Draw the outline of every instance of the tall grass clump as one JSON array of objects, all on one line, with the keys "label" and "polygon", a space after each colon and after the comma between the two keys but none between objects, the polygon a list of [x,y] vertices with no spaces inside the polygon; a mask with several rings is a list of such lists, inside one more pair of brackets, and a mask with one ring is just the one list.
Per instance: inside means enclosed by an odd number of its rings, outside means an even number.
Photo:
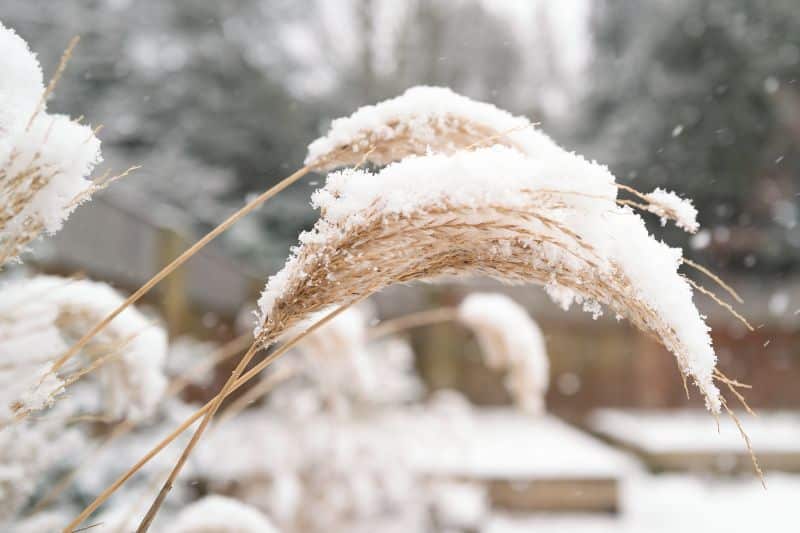
[{"label": "tall grass clump", "polygon": [[[166,333],[135,309],[129,308],[101,335],[97,336],[62,374],[49,374],[51,361],[68,346],[85,326],[123,299],[105,283],[51,276],[38,276],[8,283],[3,288],[0,304],[0,495],[0,523],[7,523],[23,509],[42,481],[54,477],[59,469],[70,468],[89,445],[91,435],[76,428],[79,420],[113,421],[123,418],[127,424],[137,423],[154,413],[166,385],[163,367],[166,352]],[[51,407],[45,416],[19,421],[20,413],[31,414]],[[90,373],[93,379],[77,384],[78,379]],[[96,369],[101,361],[108,363]]]},{"label": "tall grass clump", "polygon": [[[253,345],[242,358],[219,394],[144,458],[144,462],[195,420],[203,420],[138,530],[146,532],[186,460],[224,398],[299,341],[346,308],[391,285],[444,278],[486,276],[511,284],[538,284],[564,309],[576,304],[597,318],[606,310],[658,339],[674,356],[681,374],[697,386],[712,414],[727,408],[716,383],[732,384],[718,372],[708,327],[693,301],[694,285],[678,271],[685,262],[681,251],[654,239],[636,209],[672,220],[688,231],[697,230],[696,213],[691,203],[663,190],[647,195],[618,184],[607,168],[561,148],[526,120],[439,88],[417,87],[394,99],[367,107],[333,123],[329,134],[310,145],[305,170],[357,166],[367,162],[387,167],[373,171],[349,168],[329,174],[324,186],[313,194],[312,203],[321,213],[313,229],[303,234],[283,269],[269,279],[259,301],[259,312]],[[318,313],[327,314],[244,374],[257,352]],[[143,464],[140,460],[69,525],[73,528]],[[618,198],[620,189],[634,195],[636,200]]]}]

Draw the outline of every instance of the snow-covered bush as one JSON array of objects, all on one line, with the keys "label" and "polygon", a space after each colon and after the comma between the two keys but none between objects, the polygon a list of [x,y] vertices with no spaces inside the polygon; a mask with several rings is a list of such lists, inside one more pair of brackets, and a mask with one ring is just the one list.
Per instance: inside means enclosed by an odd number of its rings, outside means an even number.
[{"label": "snow-covered bush", "polygon": [[[391,338],[367,344],[367,315],[360,309],[349,309],[313,333],[312,341],[302,347],[303,357],[282,361],[265,380],[285,370],[279,365],[292,362],[293,378],[279,385],[264,404],[253,406],[236,418],[225,417],[198,449],[192,465],[192,475],[217,492],[229,494],[268,513],[284,532],[360,531],[429,531],[445,525],[455,531],[474,526],[483,518],[487,508],[480,488],[433,480],[413,468],[407,440],[421,424],[438,430],[424,433],[438,439],[427,446],[445,450],[463,441],[466,435],[456,429],[470,411],[468,403],[456,393],[443,394],[430,401],[422,401],[421,387],[413,366],[413,355],[407,343]],[[345,376],[353,373],[353,356],[360,358],[361,369],[380,386],[364,388]],[[221,462],[219,458],[225,452],[227,459]]]},{"label": "snow-covered bush", "polygon": [[76,455],[85,447],[87,439],[86,435],[76,429],[71,429],[66,426],[66,412],[59,415],[36,421],[26,421],[0,429],[0,529],[4,529],[26,504],[37,489],[55,470],[72,465]]},{"label": "snow-covered bush", "polygon": [[[334,320],[307,335],[297,346],[305,357],[304,373],[313,377],[316,384],[327,391],[342,393],[367,394],[369,390],[377,385],[371,373],[371,363],[366,349],[367,333],[366,321],[360,309],[352,308],[342,313]],[[295,329],[299,332],[322,316],[311,317],[307,324],[301,324]]]},{"label": "snow-covered bush", "polygon": [[[86,325],[122,299],[115,291],[104,283],[50,276],[37,276],[3,285],[0,306],[0,497],[0,523],[4,523],[14,516],[45,480],[49,479],[59,470],[73,465],[86,449],[90,433],[74,428],[74,421],[85,415],[117,418],[124,417],[136,422],[152,414],[161,397],[166,381],[162,370],[166,349],[166,334],[134,308],[128,309],[101,335],[94,338],[75,362],[84,366],[80,368],[64,368],[71,374],[63,376],[49,373],[50,362],[61,354]],[[95,372],[96,381],[75,382],[84,372],[103,359],[110,361]],[[19,414],[39,410],[53,406],[44,417],[18,421]],[[56,403],[56,398],[68,388],[70,392]]]},{"label": "snow-covered bush", "polygon": [[177,533],[277,533],[269,519],[256,509],[230,498],[219,496],[208,496],[191,504],[182,510],[170,526],[169,531]]}]

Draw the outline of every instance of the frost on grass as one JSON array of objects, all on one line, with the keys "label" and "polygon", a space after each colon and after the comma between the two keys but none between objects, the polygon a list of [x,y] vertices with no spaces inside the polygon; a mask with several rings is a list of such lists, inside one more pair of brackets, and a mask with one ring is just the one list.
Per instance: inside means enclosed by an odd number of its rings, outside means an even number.
[{"label": "frost on grass", "polygon": [[483,293],[476,293],[468,295],[458,307],[458,319],[475,332],[488,366],[492,368],[507,371],[506,385],[515,402],[527,411],[538,414],[543,412],[545,407],[544,400],[549,384],[549,362],[542,334],[538,326],[521,306],[503,294]]},{"label": "frost on grass", "polygon": [[142,419],[153,411],[166,385],[163,369],[167,346],[165,332],[132,307],[125,310],[83,350],[82,368],[64,368],[68,374],[61,376],[50,373],[51,362],[59,356],[90,326],[119,305],[124,299],[105,283],[48,276],[38,276],[10,283],[2,287],[3,299],[0,305],[0,354],[3,408],[2,418],[14,418],[9,406],[16,412],[32,412],[51,406],[57,395],[61,393],[86,370],[101,361],[108,361],[94,372],[102,385],[103,392],[99,408],[108,416]]},{"label": "frost on grass", "polygon": [[502,144],[487,148],[408,157],[377,172],[348,169],[330,174],[324,187],[313,194],[312,203],[322,214],[314,229],[304,233],[284,268],[269,280],[259,302],[261,317],[256,333],[266,340],[302,319],[333,304],[346,304],[394,283],[436,279],[442,276],[488,276],[512,283],[537,283],[558,294],[562,307],[577,299],[596,316],[603,304],[644,331],[654,333],[676,357],[682,374],[692,378],[705,396],[709,408],[717,413],[721,408],[719,392],[713,381],[716,360],[706,325],[692,301],[692,288],[678,272],[683,252],[659,242],[648,233],[642,218],[629,207],[617,204],[615,178],[606,168],[559,149],[533,155]]},{"label": "frost on grass", "polygon": [[92,129],[75,121],[64,115],[50,114],[46,111],[46,90],[40,65],[24,40],[0,23],[0,90],[0,182],[4,183],[0,191],[0,265],[18,256],[29,242],[42,233],[55,234],[74,209],[101,185],[87,178],[101,160],[100,143]]},{"label": "frost on grass", "polygon": [[277,533],[277,530],[266,516],[257,509],[228,497],[212,495],[203,498],[189,505],[182,510],[171,525],[169,531],[176,533]]}]

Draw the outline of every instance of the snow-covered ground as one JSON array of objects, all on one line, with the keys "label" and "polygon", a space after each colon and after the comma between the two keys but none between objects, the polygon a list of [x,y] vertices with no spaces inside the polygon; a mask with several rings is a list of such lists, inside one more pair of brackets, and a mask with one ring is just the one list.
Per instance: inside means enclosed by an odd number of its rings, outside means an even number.
[{"label": "snow-covered ground", "polygon": [[635,476],[622,485],[622,508],[619,515],[537,515],[519,516],[498,514],[492,517],[482,533],[556,532],[561,533],[694,533],[727,533],[763,531],[771,533],[794,532],[800,527],[800,511],[796,505],[800,496],[800,476],[773,474],[767,476],[768,490],[764,489],[756,478],[727,481],[701,479],[683,475]]},{"label": "snow-covered ground", "polygon": [[[468,435],[458,447],[448,448],[421,446],[409,446],[412,465],[425,472],[478,479],[522,480],[560,478],[591,479],[602,478],[620,479],[636,468],[636,462],[607,445],[551,415],[533,416],[507,409],[482,409],[474,411],[466,422],[469,426]],[[420,443],[427,435],[426,430],[441,434],[442,428],[420,424],[414,431],[406,433]]]},{"label": "snow-covered ground", "polygon": [[[721,415],[719,432],[714,418],[704,411],[698,410],[634,410],[600,409],[593,414],[589,422],[591,428],[597,432],[650,453],[717,452],[744,453],[746,449],[742,438],[732,420]],[[759,412],[757,417],[742,415],[741,421],[757,453],[800,453],[800,412]]]}]

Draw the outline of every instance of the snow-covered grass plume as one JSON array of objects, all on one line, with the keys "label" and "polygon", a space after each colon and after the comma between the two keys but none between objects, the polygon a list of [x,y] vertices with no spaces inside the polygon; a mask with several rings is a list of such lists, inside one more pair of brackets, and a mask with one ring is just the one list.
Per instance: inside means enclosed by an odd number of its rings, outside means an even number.
[{"label": "snow-covered grass plume", "polygon": [[365,159],[377,165],[385,165],[412,155],[422,155],[429,152],[450,153],[473,146],[499,144],[514,147],[526,153],[534,154],[541,151],[554,152],[560,150],[550,138],[534,128],[527,118],[515,116],[490,104],[471,100],[443,87],[416,86],[409,89],[402,95],[373,105],[364,106],[350,116],[334,120],[328,133],[310,144],[305,164],[324,169],[356,165]]},{"label": "snow-covered grass plume", "polygon": [[505,295],[494,293],[473,293],[466,297],[458,307],[459,320],[474,331],[489,367],[507,371],[506,385],[515,402],[527,411],[538,414],[545,410],[545,396],[549,383],[549,362],[543,336],[538,326],[528,314],[525,309]]},{"label": "snow-covered grass plume", "polygon": [[676,193],[659,188],[656,188],[654,191],[645,195],[649,203],[647,210],[661,217],[662,226],[666,224],[667,219],[672,219],[676,221],[676,225],[690,233],[696,233],[699,228],[699,225],[696,219],[698,212],[690,200],[680,198]]},{"label": "snow-covered grass plume", "polygon": [[692,300],[692,288],[677,272],[683,253],[650,237],[640,216],[616,202],[617,186],[609,170],[561,150],[558,158],[532,157],[514,148],[499,145],[470,151],[409,157],[376,173],[359,170],[346,170],[330,174],[324,187],[313,194],[313,203],[323,214],[312,231],[301,234],[300,243],[282,271],[270,279],[260,300],[261,323],[255,332],[267,340],[292,325],[333,304],[346,304],[394,283],[434,279],[440,276],[484,275],[513,283],[536,283],[544,286],[565,306],[577,300],[597,316],[602,303],[646,332],[653,332],[676,357],[682,372],[695,380],[713,411],[720,410],[719,392],[713,381],[716,360],[707,327]]},{"label": "snow-covered grass plume", "polygon": [[185,507],[177,516],[168,530],[174,533],[277,533],[277,530],[266,516],[257,509],[231,498],[211,494]]},{"label": "snow-covered grass plume", "polygon": [[42,233],[52,234],[60,229],[64,221],[76,207],[102,185],[87,178],[97,163],[101,161],[100,142],[91,128],[72,120],[68,116],[46,113],[46,100],[52,87],[45,88],[41,68],[36,57],[23,39],[0,23],[0,73],[0,184],[0,265],[15,257],[24,250],[25,245]]},{"label": "snow-covered grass plume", "polygon": [[107,416],[143,419],[152,412],[164,391],[166,380],[163,370],[167,347],[165,331],[134,308],[128,308],[84,349],[83,369],[73,369],[72,375],[58,376],[50,372],[51,362],[62,353],[73,339],[82,334],[89,325],[119,304],[124,298],[105,283],[48,276],[37,276],[32,278],[13,282],[3,287],[3,299],[0,308],[0,359],[4,364],[0,378],[6,384],[2,394],[5,410],[11,402],[16,413],[25,413],[51,406],[56,396],[85,371],[100,361],[109,361],[94,371],[103,387],[102,406]]}]

